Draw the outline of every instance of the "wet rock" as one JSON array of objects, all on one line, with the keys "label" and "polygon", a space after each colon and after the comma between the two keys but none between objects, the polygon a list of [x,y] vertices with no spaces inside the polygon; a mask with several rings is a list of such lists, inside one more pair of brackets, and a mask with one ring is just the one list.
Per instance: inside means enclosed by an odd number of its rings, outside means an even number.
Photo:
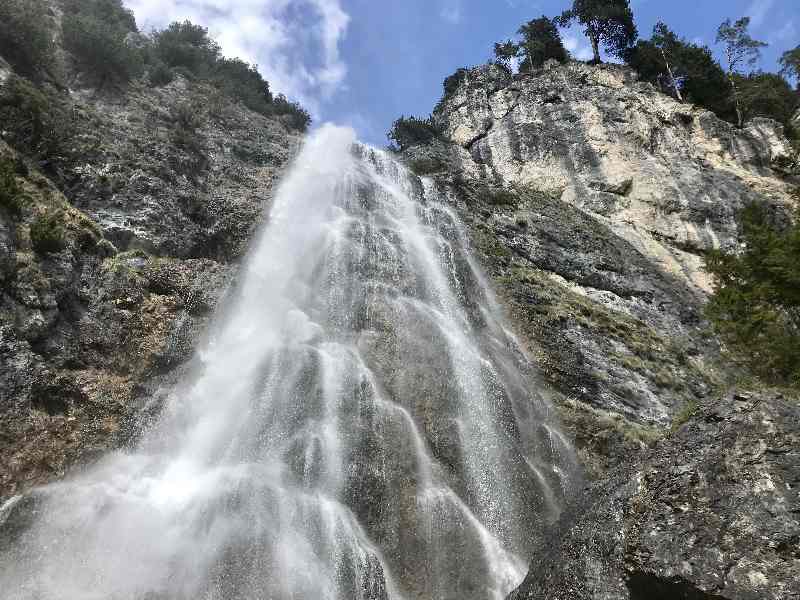
[{"label": "wet rock", "polygon": [[[180,79],[157,90],[133,83],[125,92],[88,90],[72,92],[77,144],[89,144],[77,162],[60,164],[46,176],[31,166],[17,173],[27,201],[17,222],[0,215],[0,469],[0,501],[59,476],[111,448],[131,442],[139,428],[138,421],[152,418],[161,403],[146,403],[146,397],[163,398],[160,387],[171,388],[191,360],[217,304],[236,272],[235,260],[240,257],[270,204],[272,185],[301,141],[279,121],[250,112],[210,87]],[[207,152],[202,164],[194,162],[170,140],[170,110],[177,102],[201,100],[210,109],[201,111],[201,131]],[[62,251],[42,256],[32,250],[28,233],[31,220],[42,210],[63,216],[64,244]],[[26,165],[13,149],[0,142],[0,152]]]}]

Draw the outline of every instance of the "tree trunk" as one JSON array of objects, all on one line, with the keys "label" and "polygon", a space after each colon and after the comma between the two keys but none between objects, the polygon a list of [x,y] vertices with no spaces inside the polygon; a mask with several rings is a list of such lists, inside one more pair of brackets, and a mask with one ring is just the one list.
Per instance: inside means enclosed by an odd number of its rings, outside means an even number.
[{"label": "tree trunk", "polygon": [[661,49],[662,56],[663,56],[671,83],[674,91],[679,102],[683,102],[682,94],[676,82],[672,71],[670,65],[668,61],[665,53],[663,49]]},{"label": "tree trunk", "polygon": [[597,36],[590,34],[589,36],[591,43],[594,56],[593,60],[596,65],[602,63],[599,48],[599,40]]},{"label": "tree trunk", "polygon": [[732,89],[732,94],[734,101],[738,127],[741,129],[743,126],[743,116],[741,110],[740,102],[737,88],[735,82],[734,77],[732,71],[729,74],[729,79]]}]

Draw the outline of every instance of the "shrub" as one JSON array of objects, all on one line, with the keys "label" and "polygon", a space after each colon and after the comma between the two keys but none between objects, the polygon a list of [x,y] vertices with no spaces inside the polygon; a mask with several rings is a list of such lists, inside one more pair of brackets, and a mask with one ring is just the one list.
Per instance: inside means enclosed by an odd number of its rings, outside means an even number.
[{"label": "shrub", "polygon": [[707,270],[715,276],[715,290],[707,308],[707,313],[716,329],[734,352],[757,374],[770,380],[800,385],[800,220],[781,227],[764,207],[754,204],[746,207],[741,214],[741,235],[746,247],[740,254],[711,253],[707,260]]},{"label": "shrub", "polygon": [[196,76],[208,76],[212,74],[220,53],[220,49],[217,43],[209,37],[207,28],[196,25],[187,20],[183,22],[173,22],[166,29],[153,34],[153,50],[158,59],[170,67],[183,67]]},{"label": "shrub", "polygon": [[52,59],[54,50],[52,35],[49,25],[50,21],[47,12],[47,6],[43,0],[3,0],[0,4],[0,54],[20,73],[27,76],[32,76]]},{"label": "shrub", "polygon": [[129,32],[139,32],[133,12],[125,8],[120,0],[66,0],[64,3],[64,10],[65,14],[82,14],[90,16],[115,28]]},{"label": "shrub", "polygon": [[0,158],[0,207],[7,211],[12,216],[17,217],[20,215],[22,206],[22,191],[19,186],[16,179],[16,166],[13,160],[4,156]]},{"label": "shrub", "polygon": [[132,14],[122,6],[119,0],[70,0],[65,7],[65,13],[62,23],[64,45],[86,69],[103,83],[107,81],[119,81],[126,82],[142,73],[143,66],[142,51],[128,41],[129,34],[138,31]]},{"label": "shrub", "polygon": [[416,145],[429,142],[440,137],[441,133],[439,129],[430,117],[426,119],[422,119],[412,116],[408,117],[402,116],[393,123],[392,129],[388,132],[387,137],[401,150]]},{"label": "shrub", "polygon": [[739,96],[743,118],[747,120],[757,116],[771,118],[789,127],[800,100],[797,94],[783,77],[777,74],[769,73],[755,73],[745,77],[734,75]]},{"label": "shrub", "polygon": [[409,163],[410,170],[416,175],[421,176],[430,174],[445,170],[448,165],[445,161],[437,157],[426,157],[413,160]]},{"label": "shrub", "polygon": [[230,59],[222,58],[215,64],[212,80],[215,86],[228,95],[239,100],[250,109],[265,114],[273,100],[268,84],[257,70],[256,65],[251,65],[237,58]]},{"label": "shrub", "polygon": [[459,68],[456,72],[445,78],[443,82],[443,95],[434,109],[433,114],[440,113],[444,106],[444,103],[448,100],[455,94],[459,87],[467,78],[469,70],[465,68]]},{"label": "shrub", "polygon": [[204,124],[200,107],[192,103],[181,103],[176,105],[172,108],[170,117],[172,122],[171,139],[174,144],[190,153],[205,156],[205,140],[200,130]]},{"label": "shrub", "polygon": [[0,91],[0,115],[7,129],[5,138],[13,145],[29,150],[36,150],[42,138],[45,118],[48,108],[48,101],[44,94],[29,81],[12,75],[8,79]]},{"label": "shrub", "polygon": [[51,211],[38,214],[30,225],[30,238],[33,249],[40,255],[57,252],[64,248],[65,243],[64,239],[63,216],[60,211]]},{"label": "shrub", "polygon": [[70,144],[72,139],[74,126],[72,115],[66,96],[47,88],[38,88],[28,80],[11,75],[0,90],[0,119],[5,125],[4,139],[18,150],[37,158],[47,158],[52,161],[63,159],[71,154]]},{"label": "shrub", "polygon": [[311,118],[308,112],[298,104],[288,100],[282,95],[273,98],[268,82],[259,73],[256,66],[236,58],[221,57],[219,45],[210,37],[206,28],[185,21],[170,24],[167,29],[153,34],[153,52],[156,61],[161,62],[190,80],[199,79],[206,80],[228,96],[241,102],[248,108],[261,114],[279,117],[291,128],[305,132],[311,123]]},{"label": "shrub", "polygon": [[148,74],[148,82],[151,87],[160,87],[168,84],[174,80],[174,72],[164,63],[160,61],[157,61],[150,66]]},{"label": "shrub", "polygon": [[519,200],[518,196],[514,192],[502,187],[492,187],[488,186],[483,193],[485,198],[488,203],[497,206],[514,206],[518,204]]},{"label": "shrub", "polygon": [[459,68],[456,72],[445,78],[443,85],[445,97],[450,97],[456,92],[458,88],[467,78],[469,71],[465,68]]},{"label": "shrub", "polygon": [[310,125],[312,120],[310,114],[298,103],[290,101],[282,94],[279,94],[268,107],[265,114],[277,116],[282,118],[288,127],[304,133]]}]

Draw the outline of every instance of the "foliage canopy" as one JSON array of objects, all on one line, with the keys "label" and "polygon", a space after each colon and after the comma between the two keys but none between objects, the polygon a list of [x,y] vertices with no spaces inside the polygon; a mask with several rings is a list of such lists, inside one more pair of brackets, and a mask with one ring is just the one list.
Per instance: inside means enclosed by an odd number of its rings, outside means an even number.
[{"label": "foliage canopy", "polygon": [[392,127],[387,136],[400,150],[404,150],[412,146],[428,142],[441,136],[441,133],[431,118],[427,118],[423,119],[412,116],[407,117],[402,116],[394,122]]},{"label": "foliage canopy", "polygon": [[636,45],[626,53],[626,62],[639,73],[640,79],[653,83],[670,93],[674,93],[667,68],[667,60],[671,67],[674,79],[678,82],[684,99],[703,106],[714,112],[721,118],[729,120],[735,118],[728,91],[728,83],[725,73],[708,47],[690,43],[674,34],[664,23],[658,23],[654,28],[651,40],[639,40]]},{"label": "foliage canopy", "polygon": [[572,8],[565,11],[555,20],[558,25],[565,27],[576,21],[582,26],[585,34],[591,42],[595,63],[601,63],[600,46],[604,47],[610,54],[622,58],[630,47],[636,42],[637,32],[628,0],[573,0]]},{"label": "foliage canopy", "polygon": [[124,8],[120,0],[69,0],[65,5],[64,17],[62,23],[64,46],[80,61],[87,71],[98,78],[102,84],[108,81],[126,82],[140,75],[143,70],[143,60],[142,51],[129,41],[129,34],[138,32],[132,12]]},{"label": "foliage canopy", "polygon": [[732,349],[740,355],[756,373],[771,380],[795,385],[800,384],[800,221],[796,218],[792,224],[778,224],[775,216],[762,206],[754,204],[746,207],[741,213],[741,233],[745,246],[743,252],[730,254],[712,252],[707,260],[707,270],[716,277],[716,287],[707,309],[708,314],[717,330]]},{"label": "foliage canopy", "polygon": [[523,24],[517,32],[521,38],[519,43],[511,40],[495,44],[494,51],[498,62],[509,69],[513,61],[520,60],[520,71],[528,71],[540,67],[549,59],[554,59],[564,63],[568,58],[568,54],[563,45],[560,34],[554,22],[546,17],[546,15]]},{"label": "foliage canopy", "polygon": [[3,0],[0,4],[0,53],[15,69],[19,73],[25,76],[33,76],[53,58],[54,48],[47,7],[43,0]]},{"label": "foliage canopy", "polygon": [[790,77],[794,78],[799,90],[800,88],[800,45],[793,49],[785,52],[784,51],[778,63],[781,65],[781,73],[786,77]]}]

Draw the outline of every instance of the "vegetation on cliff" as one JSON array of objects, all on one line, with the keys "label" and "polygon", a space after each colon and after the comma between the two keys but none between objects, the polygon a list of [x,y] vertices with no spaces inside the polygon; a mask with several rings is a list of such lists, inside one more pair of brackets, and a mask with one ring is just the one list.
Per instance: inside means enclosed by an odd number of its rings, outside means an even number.
[{"label": "vegetation on cliff", "polygon": [[[751,37],[748,31],[750,17],[744,17],[734,21],[728,19],[719,26],[716,40],[726,58],[726,69],[722,66],[708,46],[688,42],[662,22],[657,23],[650,39],[639,39],[629,0],[574,0],[571,7],[553,19],[543,16],[523,24],[518,31],[518,38],[497,42],[493,48],[494,63],[511,73],[515,70],[524,73],[541,68],[549,59],[564,63],[571,58],[564,46],[558,27],[567,27],[576,22],[581,25],[593,48],[593,63],[602,63],[601,50],[623,61],[638,72],[640,79],[651,83],[662,91],[682,102],[687,101],[711,110],[719,117],[740,127],[754,117],[771,118],[783,124],[790,139],[800,140],[800,132],[795,131],[792,118],[800,106],[800,46],[784,53],[780,59],[781,73],[764,72],[756,68],[761,49],[768,44]],[[412,117],[413,122],[401,117],[392,127],[388,137],[401,149],[429,140],[425,126],[429,119]],[[468,75],[469,69],[461,68],[444,80],[442,100],[434,111],[434,115]],[[407,136],[401,132],[408,126],[420,135]],[[797,79],[798,89],[792,89],[789,78]],[[403,144],[394,138],[400,132]]]},{"label": "vegetation on cliff", "polygon": [[636,41],[637,32],[630,6],[629,0],[573,0],[572,7],[561,14],[557,19],[558,24],[565,27],[576,21],[582,27],[592,46],[594,63],[602,62],[600,52],[601,45],[608,53],[621,58],[629,47]]},{"label": "vegetation on cliff", "polygon": [[498,62],[510,69],[515,62],[519,60],[519,69],[524,72],[540,67],[548,60],[556,60],[564,63],[568,58],[568,53],[564,46],[555,23],[546,17],[545,15],[522,25],[518,31],[520,38],[519,43],[512,40],[495,44],[494,52]]},{"label": "vegetation on cliff", "polygon": [[[132,12],[124,7],[121,0],[69,0],[65,3],[61,28],[63,45],[75,62],[74,66],[86,81],[102,89],[108,86],[123,87],[142,77],[152,86],[167,85],[177,73],[189,79],[210,83],[227,96],[264,115],[276,116],[294,130],[306,131],[312,119],[303,107],[281,95],[274,96],[256,67],[238,59],[223,56],[219,45],[210,37],[206,28],[188,21],[172,23],[165,29],[146,35],[140,34]],[[0,54],[8,59],[18,74],[30,80],[27,85],[37,88],[40,94],[46,93],[48,85],[64,96],[65,85],[62,65],[53,59],[56,22],[49,16],[46,4],[40,0],[24,1],[13,0],[0,6]],[[12,124],[19,119],[8,119]]]},{"label": "vegetation on cliff", "polygon": [[800,386],[800,213],[791,224],[776,222],[776,217],[761,205],[751,204],[740,213],[741,232],[744,249],[739,253],[712,252],[707,261],[708,270],[716,277],[716,290],[709,303],[707,311],[719,333],[742,362],[767,381]]}]

